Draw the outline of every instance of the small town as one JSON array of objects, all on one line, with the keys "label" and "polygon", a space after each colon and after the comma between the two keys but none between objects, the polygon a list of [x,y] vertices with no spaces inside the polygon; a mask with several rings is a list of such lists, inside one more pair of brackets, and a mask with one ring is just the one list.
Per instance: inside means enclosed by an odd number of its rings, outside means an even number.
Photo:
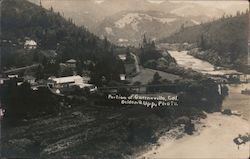
[{"label": "small town", "polygon": [[250,63],[249,6],[248,2],[234,1],[224,4],[220,1],[212,2],[179,2],[156,0],[117,1],[103,0],[70,1],[44,0],[1,0],[1,23],[0,88],[1,158],[41,158],[56,159],[67,158],[92,159],[99,158],[116,159],[179,158],[246,158],[250,156],[249,152],[250,142],[249,128],[250,112],[249,106],[250,88]]}]

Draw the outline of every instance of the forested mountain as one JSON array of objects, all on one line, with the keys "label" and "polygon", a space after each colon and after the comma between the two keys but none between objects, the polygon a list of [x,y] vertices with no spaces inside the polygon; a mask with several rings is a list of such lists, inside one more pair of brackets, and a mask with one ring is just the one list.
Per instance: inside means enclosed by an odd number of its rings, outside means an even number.
[{"label": "forested mountain", "polygon": [[203,22],[198,19],[193,19],[190,17],[186,17],[178,16],[174,14],[157,11],[142,11],[136,10],[134,11],[123,11],[118,13],[103,20],[96,28],[94,32],[100,36],[105,36],[114,43],[118,45],[129,45],[138,46],[141,41],[144,34],[146,33],[148,37],[154,40],[157,40],[167,36],[175,32],[181,28],[181,26],[192,26]]},{"label": "forested mountain", "polygon": [[[245,10],[247,7],[247,1],[241,1],[236,3],[232,2],[223,3],[223,1],[203,3],[194,3],[186,1],[182,1],[180,2],[176,1],[160,0],[68,0],[42,0],[43,7],[48,8],[52,6],[54,10],[58,11],[63,14],[67,17],[71,17],[79,26],[82,25],[86,26],[91,31],[95,31],[95,27],[100,23],[106,18],[117,14],[122,11],[139,11],[137,10],[145,11],[149,11],[153,10],[161,12],[168,14],[174,14],[178,16],[186,17],[190,19],[194,19],[196,21],[202,21],[204,22],[216,18],[216,19],[224,14],[234,14],[238,10]],[[40,3],[40,0],[28,0],[31,2],[38,4]],[[211,6],[212,3],[215,6]]]},{"label": "forested mountain", "polygon": [[[16,42],[18,39],[20,40],[25,37],[29,37],[34,39],[39,42],[41,48],[51,49],[55,49],[58,42],[62,42],[68,40],[72,40],[70,41],[76,40],[80,41],[81,40],[82,44],[86,44],[95,45],[101,44],[101,41],[95,36],[82,27],[83,28],[78,28],[73,24],[71,19],[66,20],[58,13],[54,13],[52,7],[49,11],[44,9],[40,6],[37,6],[31,3],[24,0],[3,0],[2,5],[2,16],[1,20],[2,34],[2,39],[12,40],[12,42]],[[78,40],[77,37],[82,37]],[[66,39],[71,38],[73,39]]]},{"label": "forested mountain", "polygon": [[[35,62],[41,63],[41,61],[35,61],[35,55],[42,51],[51,50],[55,50],[57,53],[56,64],[60,63],[72,58],[77,60],[80,67],[83,65],[84,61],[90,60],[96,67],[100,66],[100,62],[104,73],[107,73],[106,76],[116,76],[119,72],[113,68],[121,68],[122,66],[121,62],[116,59],[113,53],[114,46],[106,39],[102,40],[87,30],[83,27],[79,27],[74,24],[71,19],[66,20],[60,13],[55,13],[52,8],[49,10],[44,9],[42,6],[38,6],[25,0],[3,0],[2,3],[1,10],[2,14],[1,18],[2,36],[1,34],[2,41],[1,46],[2,50],[1,63],[1,69],[7,69],[15,67],[19,67],[29,65]],[[35,50],[28,51],[24,49],[24,44],[27,37],[36,41],[39,47]],[[101,72],[95,72],[99,68],[92,68],[92,72],[99,77],[105,75]]]},{"label": "forested mountain", "polygon": [[246,13],[242,13],[238,12],[236,16],[232,17],[233,16],[224,16],[218,20],[211,22],[195,26],[184,28],[180,31],[164,39],[160,40],[160,42],[177,43],[182,43],[186,42],[191,43],[196,43],[203,50],[211,50],[215,53],[222,58],[228,58],[227,63],[237,63],[241,62],[245,63],[245,61],[247,54],[248,30],[249,26],[248,11]]}]

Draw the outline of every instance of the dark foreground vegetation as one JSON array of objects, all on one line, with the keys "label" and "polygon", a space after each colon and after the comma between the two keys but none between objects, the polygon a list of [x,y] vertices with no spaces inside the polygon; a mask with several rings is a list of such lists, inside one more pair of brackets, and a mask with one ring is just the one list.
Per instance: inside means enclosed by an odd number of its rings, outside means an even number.
[{"label": "dark foreground vegetation", "polygon": [[[170,92],[178,95],[179,101],[177,106],[163,106],[152,108],[140,105],[121,105],[119,100],[112,101],[107,99],[108,94],[104,93],[91,94],[75,92],[68,96],[60,97],[54,95],[44,88],[35,92],[30,90],[28,84],[24,84],[20,86],[7,85],[3,90],[8,93],[1,97],[1,101],[8,106],[5,116],[2,121],[2,157],[9,157],[54,158],[61,158],[65,157],[72,158],[123,158],[130,157],[142,150],[148,145],[156,142],[159,137],[165,132],[178,125],[177,121],[183,118],[189,120],[184,123],[186,133],[192,134],[195,126],[191,124],[191,120],[197,119],[205,117],[203,111],[211,112],[219,110],[223,97],[218,94],[216,85],[211,81],[203,79],[200,83],[188,80],[176,81],[178,87],[164,87],[158,88],[150,87],[146,88],[148,93]],[[158,84],[168,82],[163,80],[156,74],[151,84]],[[132,93],[127,89],[118,91],[117,95],[129,96]]]},{"label": "dark foreground vegetation", "polygon": [[[203,115],[200,112],[190,108],[176,109],[169,108],[153,109],[147,108],[143,106],[125,106],[127,107],[95,105],[88,102],[84,104],[74,105],[73,108],[64,111],[58,115],[49,115],[24,122],[20,125],[12,128],[8,127],[3,127],[2,140],[2,156],[7,157],[27,157],[36,158],[39,156],[42,158],[62,158],[66,157],[73,158],[124,158],[132,155],[142,149],[144,145],[151,143],[155,143],[160,134],[170,129],[174,126],[174,122],[178,117],[187,116],[193,119]],[[5,125],[5,121],[3,121],[3,125]]]}]

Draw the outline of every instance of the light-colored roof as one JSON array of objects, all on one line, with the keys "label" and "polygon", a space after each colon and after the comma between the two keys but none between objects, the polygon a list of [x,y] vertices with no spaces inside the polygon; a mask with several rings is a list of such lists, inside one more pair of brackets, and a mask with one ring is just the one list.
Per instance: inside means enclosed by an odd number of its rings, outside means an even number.
[{"label": "light-colored roof", "polygon": [[76,60],[72,59],[71,59],[67,61],[65,62],[67,63],[76,63]]},{"label": "light-colored roof", "polygon": [[124,74],[120,74],[120,80],[126,80],[126,75]]},{"label": "light-colored roof", "polygon": [[82,83],[85,81],[89,81],[90,79],[90,78],[86,76],[82,77],[78,75],[74,75],[76,76],[71,76],[56,78],[51,78],[51,80],[56,82],[57,83],[69,83],[73,82]]},{"label": "light-colored roof", "polygon": [[18,75],[14,74],[8,75],[9,78],[16,78],[14,77],[18,78]]},{"label": "light-colored roof", "polygon": [[38,44],[33,40],[26,40],[25,44],[23,45],[25,45],[28,46],[26,45],[32,46],[36,46]]},{"label": "light-colored roof", "polygon": [[57,83],[66,83],[75,82],[77,80],[82,80],[83,78],[81,76],[77,75],[75,76],[71,76],[65,77],[55,78],[51,79]]},{"label": "light-colored roof", "polygon": [[122,60],[126,60],[126,55],[124,54],[119,54],[118,57]]}]

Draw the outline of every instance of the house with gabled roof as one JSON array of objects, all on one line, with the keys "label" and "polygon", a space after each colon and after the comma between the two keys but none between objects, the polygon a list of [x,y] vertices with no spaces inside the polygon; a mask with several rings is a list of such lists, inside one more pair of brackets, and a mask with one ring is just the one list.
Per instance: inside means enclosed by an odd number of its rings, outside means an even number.
[{"label": "house with gabled roof", "polygon": [[26,40],[24,44],[24,49],[33,50],[31,49],[36,49],[37,48],[37,44],[36,41],[29,39],[30,40]]}]

